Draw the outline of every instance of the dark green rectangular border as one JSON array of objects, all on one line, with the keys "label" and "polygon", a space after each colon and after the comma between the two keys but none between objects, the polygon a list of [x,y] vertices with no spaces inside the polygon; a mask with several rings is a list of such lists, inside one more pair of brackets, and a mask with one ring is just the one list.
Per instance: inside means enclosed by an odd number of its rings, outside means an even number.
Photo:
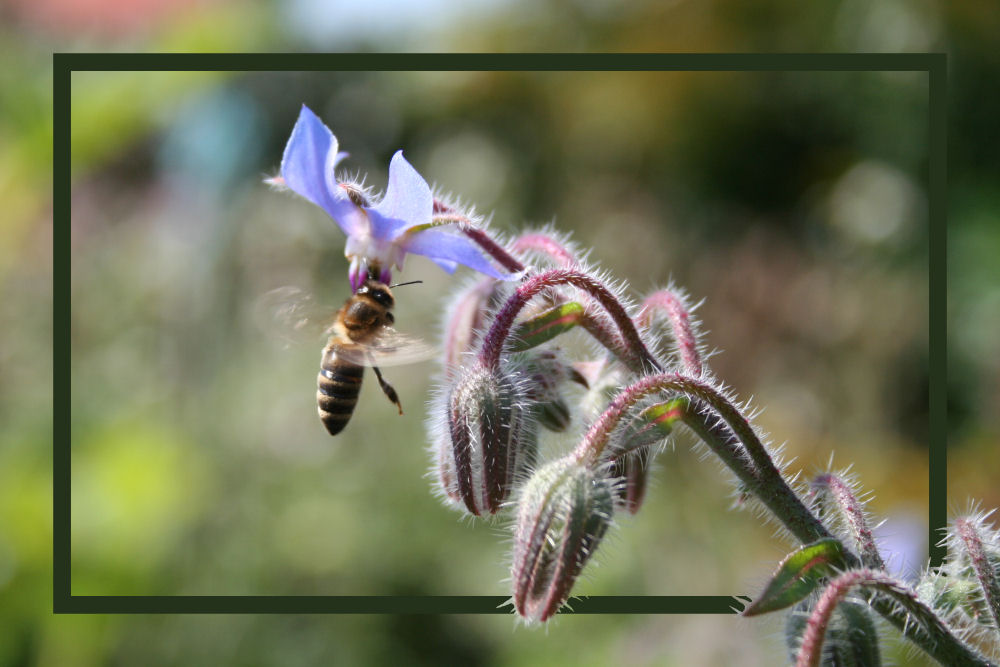
[{"label": "dark green rectangular border", "polygon": [[[306,71],[310,70],[417,71],[527,70],[540,71],[606,71],[631,70],[696,71],[921,71],[929,74],[929,165],[928,180],[929,218],[929,540],[932,566],[942,564],[946,551],[938,542],[946,523],[947,469],[946,243],[947,239],[946,179],[947,141],[946,111],[947,59],[943,54],[401,54],[58,54],[53,55],[53,338],[54,384],[65,387],[53,416],[53,606],[55,613],[392,613],[415,614],[466,613],[510,613],[503,597],[479,596],[362,597],[356,596],[73,596],[71,592],[71,460],[69,390],[61,375],[70,368],[71,220],[71,74],[75,71]],[[739,596],[604,596],[573,599],[573,613],[734,613],[745,605]]]}]

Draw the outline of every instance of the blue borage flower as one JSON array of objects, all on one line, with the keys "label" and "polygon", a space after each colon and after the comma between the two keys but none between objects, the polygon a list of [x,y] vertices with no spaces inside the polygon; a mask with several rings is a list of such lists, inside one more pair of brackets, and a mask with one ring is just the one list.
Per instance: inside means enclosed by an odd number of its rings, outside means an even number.
[{"label": "blue borage flower", "polygon": [[325,210],[348,236],[344,254],[350,259],[349,280],[354,291],[370,276],[389,284],[393,265],[401,270],[407,253],[427,256],[447,272],[454,272],[459,263],[495,278],[511,278],[509,274],[494,266],[453,218],[434,218],[434,197],[428,184],[404,158],[401,150],[396,152],[390,161],[387,191],[377,203],[371,204],[363,188],[354,183],[338,183],[333,171],[347,154],[339,151],[338,139],[309,108],[304,105],[284,151],[280,177],[269,182],[287,187]]}]

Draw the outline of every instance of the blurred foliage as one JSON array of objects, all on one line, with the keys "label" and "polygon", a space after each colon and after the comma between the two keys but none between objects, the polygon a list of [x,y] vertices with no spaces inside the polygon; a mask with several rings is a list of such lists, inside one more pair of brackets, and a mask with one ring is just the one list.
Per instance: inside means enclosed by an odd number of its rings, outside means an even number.
[{"label": "blurred foliage", "polygon": [[[771,664],[783,655],[777,626],[725,617],[561,617],[544,632],[511,631],[511,618],[58,616],[51,615],[51,418],[72,410],[74,594],[506,594],[505,527],[460,522],[429,494],[423,425],[430,365],[390,369],[407,414],[397,420],[370,377],[348,432],[331,442],[314,415],[313,386],[320,343],[282,351],[259,329],[254,301],[273,286],[300,284],[336,308],[345,296],[343,237],[317,208],[262,187],[261,177],[274,173],[300,103],[309,104],[335,130],[354,168],[382,187],[389,155],[399,147],[425,177],[493,215],[493,226],[506,233],[553,219],[638,294],[672,279],[699,299],[715,372],[766,412],[759,419],[808,475],[835,454],[877,492],[872,510],[890,518],[886,542],[921,563],[926,512],[926,76],[901,73],[234,73],[83,73],[73,75],[72,367],[53,370],[51,359],[51,51],[541,50],[546,51],[947,51],[949,55],[949,383],[950,389],[949,496],[957,508],[969,496],[999,506],[1000,274],[997,52],[988,45],[1000,30],[997,4],[845,0],[802,7],[787,0],[743,4],[480,1],[455,14],[371,3],[377,24],[337,3],[147,2],[7,2],[0,10],[0,200],[0,285],[0,612],[0,664],[212,663],[311,664]],[[682,440],[660,459],[645,510],[616,529],[579,594],[727,594],[753,591],[787,549],[746,513],[730,511],[729,485]],[[432,339],[450,278],[414,257],[402,276],[425,279],[397,308],[401,328]],[[897,646],[885,654],[913,663]]]}]

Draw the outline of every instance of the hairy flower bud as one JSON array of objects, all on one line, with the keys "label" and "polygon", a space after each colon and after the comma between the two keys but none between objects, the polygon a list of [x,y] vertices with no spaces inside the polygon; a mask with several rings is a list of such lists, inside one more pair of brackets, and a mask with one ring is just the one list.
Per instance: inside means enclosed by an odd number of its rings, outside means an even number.
[{"label": "hairy flower bud", "polygon": [[512,568],[513,600],[518,613],[530,622],[544,621],[553,616],[568,597],[573,584],[599,543],[611,522],[614,506],[614,494],[611,482],[605,474],[588,468],[571,455],[545,465],[537,471],[525,486],[519,502],[518,518],[515,530]]},{"label": "hairy flower bud", "polygon": [[509,495],[515,480],[527,467],[534,464],[537,446],[535,426],[529,415],[520,376],[516,372],[490,368],[475,361],[470,367],[462,369],[447,398],[448,423],[438,452],[439,479],[446,495],[461,502],[469,512],[478,516],[495,514]]},{"label": "hairy flower bud", "polygon": [[571,422],[572,416],[570,409],[560,392],[561,385],[568,379],[587,387],[586,380],[570,365],[564,362],[554,350],[531,350],[525,354],[525,370],[528,386],[527,396],[531,403],[533,411],[541,426],[555,432],[563,432]]},{"label": "hairy flower bud", "polygon": [[616,503],[618,507],[634,514],[638,512],[644,499],[649,477],[649,467],[652,457],[652,451],[650,447],[644,447],[614,460],[614,464],[610,473],[613,478],[622,479],[621,483],[616,486]]},{"label": "hairy flower bud", "polygon": [[445,372],[451,374],[459,371],[466,354],[473,350],[487,323],[486,315],[495,307],[502,291],[502,285],[491,278],[483,278],[471,283],[454,298],[448,308],[445,322],[443,347]]},{"label": "hairy flower bud", "polygon": [[536,405],[536,415],[540,425],[553,432],[564,432],[572,421],[572,415],[569,407],[561,397],[556,396],[548,400]]}]

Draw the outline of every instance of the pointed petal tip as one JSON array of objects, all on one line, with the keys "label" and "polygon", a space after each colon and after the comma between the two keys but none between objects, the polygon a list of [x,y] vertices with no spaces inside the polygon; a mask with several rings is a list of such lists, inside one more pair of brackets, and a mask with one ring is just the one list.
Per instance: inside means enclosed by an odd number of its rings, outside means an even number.
[{"label": "pointed petal tip", "polygon": [[371,210],[378,215],[373,216],[373,235],[378,239],[394,240],[404,234],[406,229],[430,223],[433,211],[433,198],[429,185],[410,163],[403,157],[402,150],[397,150],[390,162],[388,184],[384,197]]}]

